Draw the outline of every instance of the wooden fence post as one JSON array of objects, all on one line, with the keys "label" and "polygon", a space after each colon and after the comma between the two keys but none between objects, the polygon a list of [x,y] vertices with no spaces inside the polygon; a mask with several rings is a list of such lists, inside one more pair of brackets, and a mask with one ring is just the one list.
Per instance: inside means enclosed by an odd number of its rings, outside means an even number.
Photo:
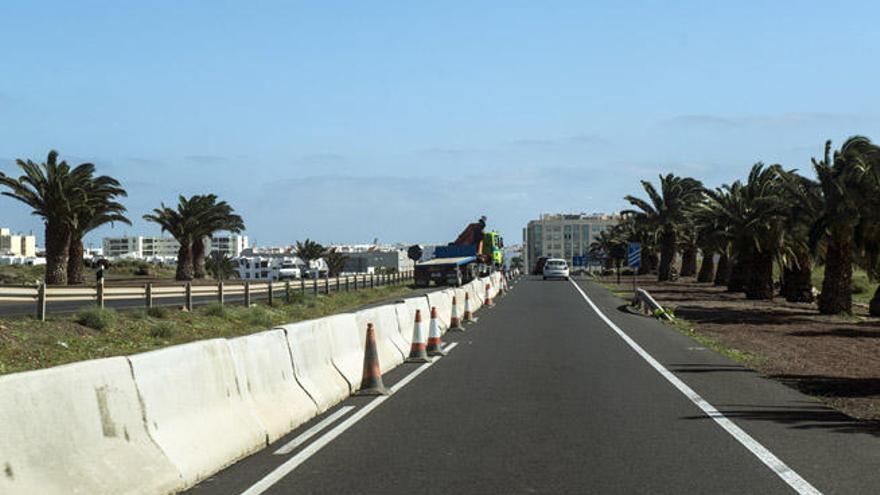
[{"label": "wooden fence post", "polygon": [[185,287],[185,300],[184,304],[187,311],[192,311],[193,309],[192,290],[192,286],[191,282],[186,282]]},{"label": "wooden fence post", "polygon": [[145,287],[145,305],[147,309],[153,308],[153,302],[152,289],[153,287],[151,282],[148,282]]},{"label": "wooden fence post", "polygon": [[36,316],[39,321],[45,321],[46,315],[46,284],[47,283],[43,282],[38,285],[37,292],[37,297]]},{"label": "wooden fence post", "polygon": [[330,281],[329,271],[328,273],[324,280],[325,290],[325,294],[328,295],[329,295],[330,290],[329,279]]},{"label": "wooden fence post", "polygon": [[99,278],[96,284],[96,298],[97,306],[102,309],[104,308],[104,283],[103,278]]},{"label": "wooden fence post", "polygon": [[224,285],[222,281],[218,282],[218,302],[221,307],[223,306],[224,302]]},{"label": "wooden fence post", "polygon": [[337,273],[336,280],[336,292],[339,293],[340,291],[340,277]]},{"label": "wooden fence post", "polygon": [[268,283],[268,304],[269,306],[273,306],[274,302],[274,292],[273,281],[270,280]]},{"label": "wooden fence post", "polygon": [[318,278],[314,278],[310,280],[312,281],[312,283],[313,295],[317,296],[318,292]]},{"label": "wooden fence post", "polygon": [[345,281],[345,291],[348,292],[350,291],[350,276],[346,276]]},{"label": "wooden fence post", "polygon": [[370,287],[371,289],[375,288],[375,275],[376,274],[372,273],[370,275]]},{"label": "wooden fence post", "polygon": [[251,303],[251,294],[250,285],[249,281],[245,281],[244,288],[244,306],[246,307],[250,307]]},{"label": "wooden fence post", "polygon": [[289,280],[285,281],[285,302],[290,305],[292,296],[291,291],[291,285]]},{"label": "wooden fence post", "polygon": [[305,281],[304,277],[301,277],[300,280],[300,290],[303,295],[305,294]]}]

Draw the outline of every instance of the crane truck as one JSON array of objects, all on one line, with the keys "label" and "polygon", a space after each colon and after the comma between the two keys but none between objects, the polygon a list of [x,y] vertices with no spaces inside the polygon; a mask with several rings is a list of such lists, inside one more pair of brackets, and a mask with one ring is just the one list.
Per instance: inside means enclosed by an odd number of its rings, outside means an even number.
[{"label": "crane truck", "polygon": [[415,282],[417,286],[426,287],[433,281],[436,285],[451,285],[457,287],[469,282],[479,276],[485,276],[502,267],[504,262],[503,255],[503,238],[497,231],[485,231],[486,217],[482,216],[477,222],[469,224],[456,240],[445,246],[436,246],[432,260],[416,263],[414,273]]}]

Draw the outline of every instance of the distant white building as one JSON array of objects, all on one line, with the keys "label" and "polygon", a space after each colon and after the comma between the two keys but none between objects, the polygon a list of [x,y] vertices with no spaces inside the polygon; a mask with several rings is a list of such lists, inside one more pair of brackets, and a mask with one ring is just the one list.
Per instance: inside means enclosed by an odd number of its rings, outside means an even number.
[{"label": "distant white building", "polygon": [[176,258],[180,245],[174,237],[166,236],[133,236],[131,237],[106,237],[102,239],[102,247],[103,255],[108,258],[128,258],[137,259],[160,258]]},{"label": "distant white building", "polygon": [[574,265],[578,265],[573,261],[583,259],[589,249],[590,244],[596,239],[599,234],[615,225],[620,221],[620,217],[616,215],[578,213],[580,214],[542,214],[539,219],[530,221],[523,230],[523,248],[524,254],[527,258],[527,269],[534,267],[538,259],[543,256],[566,259]]},{"label": "distant white building", "polygon": [[298,257],[286,256],[269,256],[244,256],[236,259],[237,266],[236,267],[240,278],[244,280],[257,280],[266,281],[291,280],[301,278],[303,274],[307,269],[307,265]]},{"label": "distant white building", "polygon": [[34,235],[16,234],[12,234],[9,228],[0,228],[0,255],[13,256],[29,258],[36,257],[36,239]]},{"label": "distant white building", "polygon": [[231,258],[234,258],[242,255],[242,252],[249,248],[248,242],[248,237],[237,234],[231,234],[229,235],[215,235],[210,238],[206,244],[206,251],[210,253],[221,253]]}]

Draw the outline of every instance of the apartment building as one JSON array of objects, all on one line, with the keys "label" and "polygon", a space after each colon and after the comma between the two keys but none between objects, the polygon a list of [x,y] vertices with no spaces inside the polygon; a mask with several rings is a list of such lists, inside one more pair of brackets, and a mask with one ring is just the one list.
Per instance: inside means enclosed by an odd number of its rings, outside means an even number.
[{"label": "apartment building", "polygon": [[221,253],[231,258],[240,257],[243,251],[249,248],[249,242],[248,237],[236,234],[230,235],[214,235],[207,241],[206,251],[212,253]]},{"label": "apartment building", "polygon": [[144,259],[149,258],[172,258],[177,256],[180,245],[174,237],[166,236],[132,236],[130,237],[106,237],[102,239],[103,256],[110,258],[127,257]]},{"label": "apartment building", "polygon": [[542,214],[539,219],[529,221],[523,232],[524,255],[527,260],[527,268],[532,269],[540,257],[545,256],[565,259],[573,264],[587,254],[590,245],[599,234],[619,222],[619,215],[593,214],[581,214]]},{"label": "apartment building", "polygon": [[0,255],[26,257],[31,258],[36,256],[36,239],[34,235],[16,234],[12,234],[9,228],[0,228]]}]

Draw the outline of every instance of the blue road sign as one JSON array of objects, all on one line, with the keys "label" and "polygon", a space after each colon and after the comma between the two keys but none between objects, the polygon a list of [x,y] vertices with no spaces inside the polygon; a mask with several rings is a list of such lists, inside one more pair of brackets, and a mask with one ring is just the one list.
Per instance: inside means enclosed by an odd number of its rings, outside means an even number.
[{"label": "blue road sign", "polygon": [[635,268],[640,268],[641,251],[641,247],[640,243],[636,242],[629,242],[627,252],[628,266]]},{"label": "blue road sign", "polygon": [[583,256],[573,256],[572,259],[572,266],[576,267],[580,267],[585,266],[585,257]]}]

